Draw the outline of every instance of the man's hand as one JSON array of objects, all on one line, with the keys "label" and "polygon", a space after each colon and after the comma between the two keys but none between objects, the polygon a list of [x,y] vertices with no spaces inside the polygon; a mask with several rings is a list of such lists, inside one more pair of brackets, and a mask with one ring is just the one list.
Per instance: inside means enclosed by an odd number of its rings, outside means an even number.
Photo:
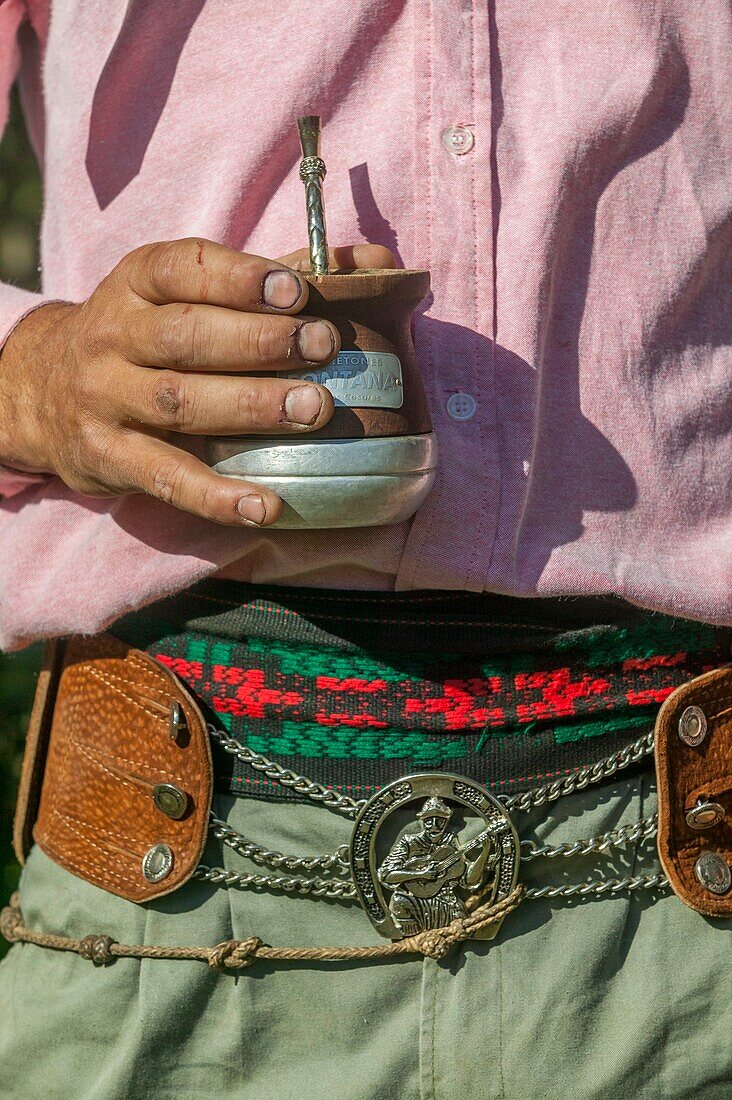
[{"label": "man's hand", "polygon": [[[186,511],[223,524],[265,525],[276,521],[283,504],[273,491],[246,482],[222,477],[174,442],[182,435],[299,434],[321,428],[333,416],[333,398],[324,386],[265,375],[328,363],[339,352],[339,333],[329,322],[300,315],[307,302],[307,285],[295,270],[306,267],[306,249],[278,261],[242,254],[206,240],[187,239],[146,245],[127,255],[82,305],[47,305],[34,311],[14,330],[0,358],[0,462],[20,469],[55,473],[76,491],[93,497],[145,492]],[[393,267],[391,253],[377,245],[332,250],[332,266]]]}]

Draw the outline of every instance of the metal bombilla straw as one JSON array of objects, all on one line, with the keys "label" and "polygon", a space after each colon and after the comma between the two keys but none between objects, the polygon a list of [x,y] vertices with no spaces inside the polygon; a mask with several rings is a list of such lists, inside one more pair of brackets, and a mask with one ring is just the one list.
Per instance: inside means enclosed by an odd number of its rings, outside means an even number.
[{"label": "metal bombilla straw", "polygon": [[321,120],[319,116],[307,116],[298,119],[298,127],[303,158],[300,165],[300,177],[305,186],[310,259],[313,274],[322,275],[327,274],[329,269],[327,240],[322,185],[326,172],[326,166],[320,155]]}]

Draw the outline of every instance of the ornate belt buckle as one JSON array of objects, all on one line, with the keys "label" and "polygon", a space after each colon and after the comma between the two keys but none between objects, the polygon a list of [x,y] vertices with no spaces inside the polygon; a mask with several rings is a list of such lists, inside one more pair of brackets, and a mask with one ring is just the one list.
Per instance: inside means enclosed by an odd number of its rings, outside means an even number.
[{"label": "ornate belt buckle", "polygon": [[[448,925],[454,920],[464,918],[479,905],[493,905],[511,894],[518,880],[520,848],[517,833],[503,805],[484,787],[464,777],[442,773],[420,773],[401,778],[384,787],[366,803],[356,820],[351,843],[351,871],[359,900],[375,928],[386,938],[397,939]],[[475,938],[492,939],[501,925],[498,920]]]}]

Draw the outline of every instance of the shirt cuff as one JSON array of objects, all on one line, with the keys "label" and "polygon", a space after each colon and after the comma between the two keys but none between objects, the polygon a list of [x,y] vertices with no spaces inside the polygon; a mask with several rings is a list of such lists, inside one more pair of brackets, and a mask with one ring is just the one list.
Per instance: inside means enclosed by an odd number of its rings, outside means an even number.
[{"label": "shirt cuff", "polygon": [[[59,302],[63,300],[25,290],[5,284],[0,287],[0,352],[13,331],[21,321],[36,309],[44,305]],[[53,475],[42,473],[27,473],[0,465],[0,498],[7,498],[17,495],[29,487],[44,481]]]}]

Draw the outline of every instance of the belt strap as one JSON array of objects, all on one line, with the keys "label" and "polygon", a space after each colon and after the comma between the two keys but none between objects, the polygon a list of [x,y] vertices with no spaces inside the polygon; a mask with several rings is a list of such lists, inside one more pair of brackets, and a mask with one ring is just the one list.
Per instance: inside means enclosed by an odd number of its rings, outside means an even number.
[{"label": "belt strap", "polygon": [[27,733],[15,812],[13,834],[13,846],[18,861],[23,865],[32,845],[32,828],[38,814],[44,770],[53,715],[53,707],[62,668],[63,644],[61,640],[54,639],[46,643],[42,667],[40,671]]},{"label": "belt strap", "polygon": [[[15,830],[16,850],[22,862],[32,836],[47,855],[76,875],[128,900],[142,902],[170,893],[188,880],[198,865],[206,840],[212,796],[211,750],[205,720],[195,701],[171,671],[144,653],[105,635],[90,639],[73,639],[51,651],[40,679],[23,770]],[[732,916],[732,665],[703,675],[678,688],[661,707],[656,726],[656,765],[660,798],[659,857],[677,895],[687,904],[708,916]],[[699,811],[699,803],[718,807]]]}]

